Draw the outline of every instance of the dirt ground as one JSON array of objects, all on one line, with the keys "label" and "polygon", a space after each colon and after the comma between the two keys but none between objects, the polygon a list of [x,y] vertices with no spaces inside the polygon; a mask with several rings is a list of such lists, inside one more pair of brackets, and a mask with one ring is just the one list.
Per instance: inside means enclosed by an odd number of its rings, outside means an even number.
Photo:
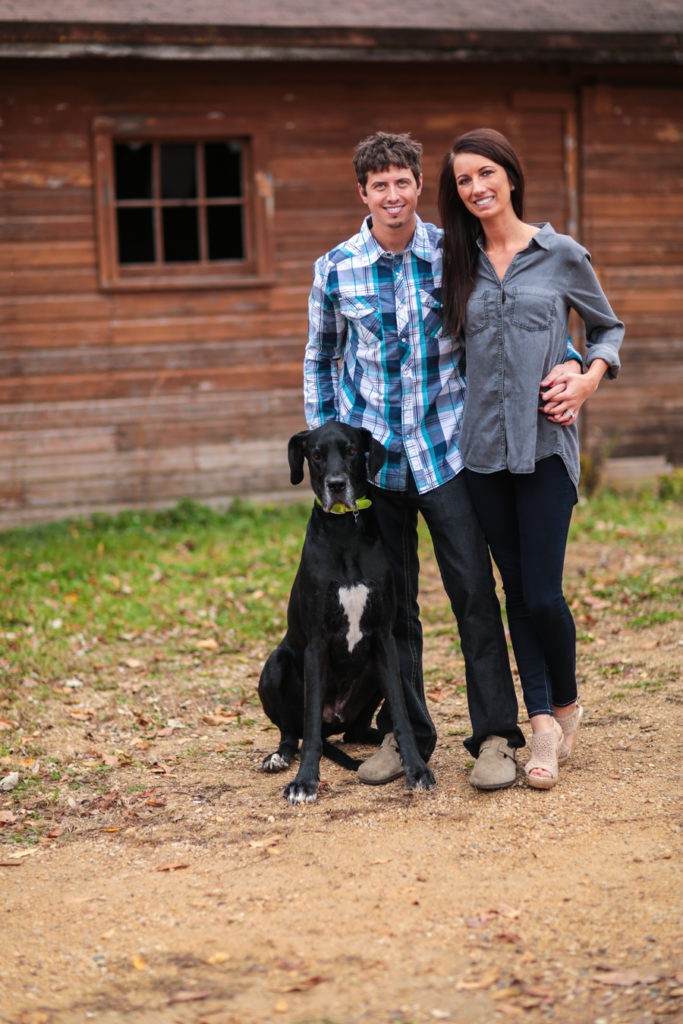
[{"label": "dirt ground", "polygon": [[[260,774],[259,763],[276,745],[276,735],[252,697],[266,648],[222,658],[208,646],[168,662],[145,636],[123,639],[113,686],[93,685],[87,676],[66,680],[53,705],[35,700],[35,719],[23,731],[47,753],[36,761],[11,754],[0,761],[0,777],[15,769],[37,781],[21,804],[0,792],[4,813],[0,852],[0,1021],[16,1024],[75,1024],[81,1022],[148,1024],[426,1024],[434,1021],[485,1024],[516,1018],[534,1024],[663,1024],[683,1021],[683,933],[681,860],[683,731],[683,636],[679,620],[642,629],[627,628],[618,610],[577,590],[588,565],[613,573],[632,555],[596,544],[573,544],[566,578],[576,596],[584,719],[576,752],[551,792],[531,791],[522,781],[500,793],[480,794],[467,783],[471,762],[461,743],[468,726],[461,664],[448,614],[426,614],[426,663],[430,704],[440,735],[432,763],[439,784],[433,792],[410,794],[401,781],[380,788],[363,787],[354,775],[324,760],[318,802],[292,808],[280,796],[287,777]],[[444,603],[433,565],[425,565],[422,601],[425,612]],[[49,822],[33,846],[10,840],[40,812]],[[227,683],[243,685],[245,694],[226,709]]]}]

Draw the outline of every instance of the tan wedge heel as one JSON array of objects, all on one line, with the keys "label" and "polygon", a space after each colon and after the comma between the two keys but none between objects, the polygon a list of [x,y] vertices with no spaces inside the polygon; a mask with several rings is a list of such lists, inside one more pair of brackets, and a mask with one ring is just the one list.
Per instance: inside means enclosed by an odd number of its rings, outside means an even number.
[{"label": "tan wedge heel", "polygon": [[[558,779],[558,752],[564,734],[556,720],[552,732],[537,733],[532,735],[530,749],[530,756],[524,768],[528,783],[530,787],[546,790],[554,787]],[[532,772],[539,769],[549,774],[543,775],[533,775]]]},{"label": "tan wedge heel", "polygon": [[[562,730],[563,735],[558,754],[558,763],[560,766],[566,763],[575,750],[578,739],[577,733],[583,716],[583,708],[577,704],[571,714],[562,718],[555,718]],[[566,741],[574,736],[573,744],[569,746]]]}]

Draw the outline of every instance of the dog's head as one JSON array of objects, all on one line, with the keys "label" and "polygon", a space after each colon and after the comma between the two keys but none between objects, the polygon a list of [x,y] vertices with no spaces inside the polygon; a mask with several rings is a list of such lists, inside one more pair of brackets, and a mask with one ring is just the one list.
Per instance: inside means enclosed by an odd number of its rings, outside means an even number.
[{"label": "dog's head", "polygon": [[386,451],[367,429],[352,427],[337,421],[329,421],[314,430],[301,431],[290,438],[288,448],[291,484],[297,485],[303,480],[304,457],[308,462],[312,489],[320,501],[324,510],[329,511],[333,505],[339,503],[351,509],[355,508],[357,500],[365,495],[367,478],[375,476],[386,459]]}]

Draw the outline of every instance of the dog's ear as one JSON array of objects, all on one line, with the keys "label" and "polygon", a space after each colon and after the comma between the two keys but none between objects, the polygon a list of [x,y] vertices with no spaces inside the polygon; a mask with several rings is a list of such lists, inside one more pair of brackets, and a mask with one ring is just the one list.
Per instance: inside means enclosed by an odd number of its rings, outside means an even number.
[{"label": "dog's ear", "polygon": [[293,485],[299,484],[303,479],[303,471],[304,453],[306,446],[307,439],[312,431],[305,430],[299,432],[291,437],[288,443],[288,457],[290,469],[290,480]]},{"label": "dog's ear", "polygon": [[382,467],[387,458],[387,453],[383,445],[375,439],[369,430],[362,428],[363,442],[364,449],[368,454],[368,476],[372,480]]}]

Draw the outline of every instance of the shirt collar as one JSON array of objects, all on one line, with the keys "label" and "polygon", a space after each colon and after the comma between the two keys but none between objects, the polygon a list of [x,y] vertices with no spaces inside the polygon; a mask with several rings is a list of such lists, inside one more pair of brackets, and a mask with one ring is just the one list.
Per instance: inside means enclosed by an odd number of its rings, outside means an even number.
[{"label": "shirt collar", "polygon": [[[428,233],[423,221],[416,214],[416,227],[410,242],[405,251],[411,251],[419,258],[427,261],[431,259]],[[388,253],[378,243],[371,230],[372,220],[371,215],[368,215],[363,222],[360,234],[364,248],[370,263],[373,263]],[[395,257],[399,253],[391,253]]]},{"label": "shirt collar", "polygon": [[[541,228],[532,238],[530,244],[534,243],[547,251],[551,249],[556,233],[549,222],[538,223],[532,222],[534,226]],[[481,251],[485,251],[484,246],[484,237],[482,233],[477,239],[477,244]]]}]

